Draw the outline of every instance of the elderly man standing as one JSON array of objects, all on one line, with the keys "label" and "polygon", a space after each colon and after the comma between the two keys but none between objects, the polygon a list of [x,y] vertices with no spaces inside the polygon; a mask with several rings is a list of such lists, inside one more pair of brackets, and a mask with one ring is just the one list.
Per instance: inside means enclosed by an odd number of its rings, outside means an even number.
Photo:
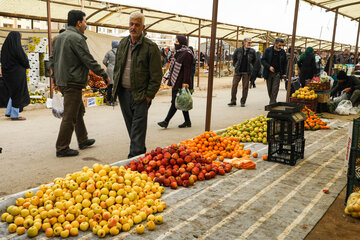
[{"label": "elderly man standing", "polygon": [[102,76],[109,86],[110,81],[106,73],[92,56],[89,51],[84,33],[87,26],[84,12],[77,10],[71,10],[68,14],[68,26],[66,31],[58,35],[54,40],[52,54],[50,57],[50,67],[53,71],[54,84],[58,87],[64,97],[64,111],[56,145],[56,157],[76,156],[80,152],[69,148],[74,128],[80,149],[84,149],[94,144],[96,139],[88,139],[88,135],[83,117],[85,113],[85,108],[82,101],[82,90],[86,85],[90,68],[96,74]]},{"label": "elderly man standing", "polygon": [[269,104],[277,103],[276,102],[280,84],[280,79],[286,77],[287,58],[284,50],[282,49],[285,41],[281,38],[276,38],[274,45],[266,49],[262,57],[261,62],[264,68],[263,71],[263,75],[266,81],[268,93],[270,100]]},{"label": "elderly man standing", "polygon": [[350,50],[349,49],[345,49],[343,53],[341,53],[336,56],[336,60],[335,64],[350,64],[351,62]]},{"label": "elderly man standing", "polygon": [[113,91],[114,99],[118,96],[122,113],[124,118],[130,139],[130,152],[128,155],[129,158],[142,154],[146,152],[145,141],[146,136],[148,108],[152,100],[155,96],[160,87],[162,77],[161,56],[158,46],[153,42],[144,36],[143,31],[145,26],[143,13],[135,12],[130,15],[129,26],[130,35],[120,41],[116,54],[114,73],[114,87]]},{"label": "elderly man standing", "polygon": [[234,52],[233,56],[234,74],[231,93],[231,101],[227,106],[236,106],[236,97],[238,85],[242,78],[242,88],[243,86],[242,97],[240,103],[241,103],[241,107],[245,107],[247,97],[249,88],[250,77],[253,70],[253,66],[255,65],[256,59],[256,54],[255,50],[251,48],[251,38],[245,38],[243,41],[243,45],[241,48],[237,48]]}]

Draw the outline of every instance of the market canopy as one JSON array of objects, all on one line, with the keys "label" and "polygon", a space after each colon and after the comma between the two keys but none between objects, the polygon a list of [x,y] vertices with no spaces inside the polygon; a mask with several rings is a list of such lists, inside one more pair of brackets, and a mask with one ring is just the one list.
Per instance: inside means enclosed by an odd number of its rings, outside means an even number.
[{"label": "market canopy", "polygon": [[338,11],[338,14],[348,17],[353,20],[359,21],[360,19],[360,1],[356,0],[302,0],[312,4],[318,6],[327,10],[327,11],[331,11],[334,12]]},{"label": "market canopy", "polygon": [[[133,12],[137,12],[141,11],[145,16],[146,31],[160,33],[186,35],[193,37],[198,37],[200,31],[202,38],[211,38],[211,20],[207,19],[203,19],[145,8],[112,3],[104,1],[88,0],[50,0],[51,18],[51,22],[61,22],[66,23],[67,13],[73,9],[81,9],[86,13],[88,25],[124,29],[128,29],[129,15]],[[262,43],[273,43],[274,39],[278,37],[284,38],[287,44],[291,42],[291,35],[287,34],[252,28],[223,23],[217,23],[216,38],[230,42],[234,45],[237,39],[241,40],[246,37],[251,37],[253,42]],[[47,21],[47,0],[0,0],[0,16],[23,18]],[[317,39],[297,36],[295,46],[299,47],[312,46],[314,49],[331,50],[331,42]],[[353,46],[335,43],[335,51],[340,51],[344,48]]]}]

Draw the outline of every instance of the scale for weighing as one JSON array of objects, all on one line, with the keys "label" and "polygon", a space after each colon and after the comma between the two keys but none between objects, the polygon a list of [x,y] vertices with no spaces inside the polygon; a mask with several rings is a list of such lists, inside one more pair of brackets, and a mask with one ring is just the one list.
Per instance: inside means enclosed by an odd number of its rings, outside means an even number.
[{"label": "scale for weighing", "polygon": [[267,117],[272,119],[267,121],[268,126],[267,129],[267,135],[269,147],[268,148],[268,160],[293,165],[295,165],[297,160],[304,157],[304,149],[305,145],[304,132],[304,122],[307,118],[302,111],[304,104],[279,102],[277,103],[265,106],[265,110],[269,112]]}]

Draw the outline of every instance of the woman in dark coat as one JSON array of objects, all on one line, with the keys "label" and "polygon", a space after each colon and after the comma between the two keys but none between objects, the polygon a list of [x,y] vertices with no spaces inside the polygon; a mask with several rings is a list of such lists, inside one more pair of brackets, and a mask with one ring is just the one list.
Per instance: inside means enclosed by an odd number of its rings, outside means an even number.
[{"label": "woman in dark coat", "polygon": [[26,106],[30,103],[30,99],[28,89],[26,75],[26,69],[29,68],[29,62],[27,56],[24,51],[21,44],[21,37],[20,33],[16,31],[11,31],[8,35],[2,47],[1,52],[1,67],[4,80],[6,86],[9,92],[9,99],[7,108],[6,112],[6,116],[11,118],[13,120],[25,120],[25,118],[20,116],[19,112]]},{"label": "woman in dark coat", "polygon": [[301,55],[299,60],[298,62],[298,66],[300,69],[300,77],[299,75],[301,86],[304,87],[305,85],[305,81],[309,79],[311,79],[316,75],[317,71],[316,65],[314,52],[312,47],[308,47],[305,52],[305,53]]},{"label": "woman in dark coat", "polygon": [[[176,94],[180,88],[186,88],[193,89],[192,74],[192,65],[195,60],[195,56],[191,50],[187,45],[187,40],[185,36],[176,36],[175,47],[176,52],[170,66],[169,70],[169,74],[166,80],[168,80],[168,85],[172,87],[172,99],[170,108],[168,113],[164,121],[158,123],[159,127],[167,128],[169,122],[176,112],[175,102]],[[185,121],[184,123],[178,126],[180,128],[191,127],[191,123],[188,111],[183,111],[183,114]]]}]

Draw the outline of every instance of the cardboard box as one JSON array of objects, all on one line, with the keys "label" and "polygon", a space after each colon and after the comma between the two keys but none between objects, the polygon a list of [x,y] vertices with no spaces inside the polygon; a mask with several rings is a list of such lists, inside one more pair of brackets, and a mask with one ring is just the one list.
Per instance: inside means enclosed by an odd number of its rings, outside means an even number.
[{"label": "cardboard box", "polygon": [[83,102],[85,107],[93,107],[97,106],[96,101],[96,97],[83,97]]},{"label": "cardboard box", "polygon": [[330,101],[330,93],[320,93],[322,94],[318,94],[318,102],[321,103],[326,103]]}]

